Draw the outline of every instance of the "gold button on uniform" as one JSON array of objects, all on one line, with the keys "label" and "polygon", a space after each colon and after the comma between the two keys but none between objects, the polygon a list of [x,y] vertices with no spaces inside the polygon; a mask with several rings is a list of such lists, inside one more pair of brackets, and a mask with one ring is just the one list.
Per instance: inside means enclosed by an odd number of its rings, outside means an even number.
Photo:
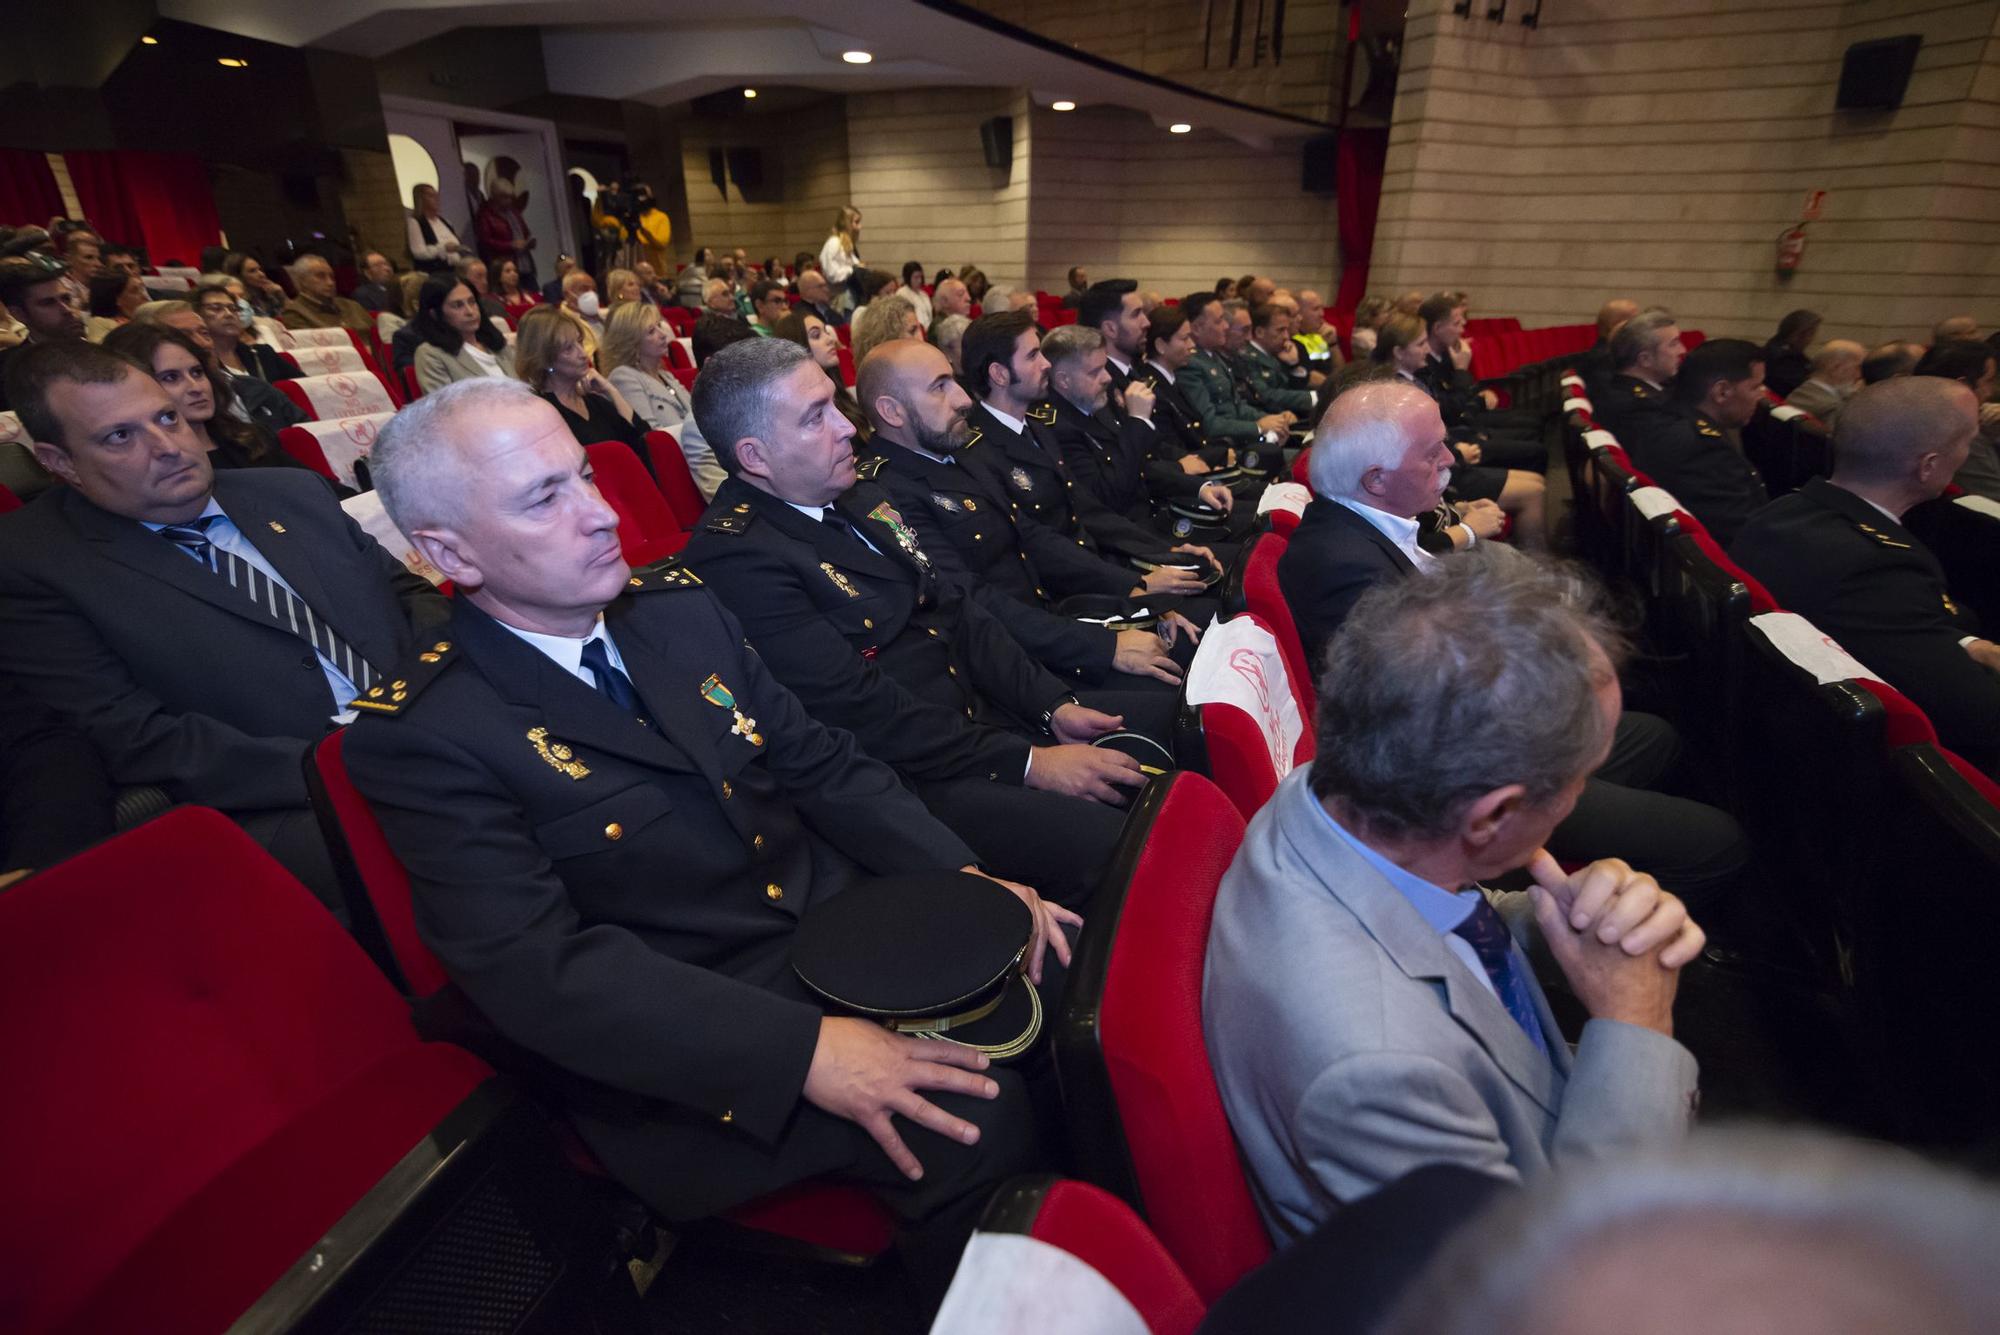
[{"label": "gold button on uniform", "polygon": [[725,1110],[720,1116],[720,1121],[725,1124],[733,1123],[733,1110]]},{"label": "gold button on uniform", "polygon": [[753,836],[752,844],[754,850],[760,853],[764,850],[766,843],[765,836],[758,834]]},{"label": "gold button on uniform", "polygon": [[875,624],[871,618],[864,617],[864,628],[869,629],[873,629]]},{"label": "gold button on uniform", "polygon": [[733,797],[733,784],[727,780],[723,780],[721,784],[721,793],[725,800]]},{"label": "gold button on uniform", "polygon": [[604,827],[604,834],[607,839],[614,842],[622,838],[624,832],[621,824],[617,822],[611,822]]},{"label": "gold button on uniform", "polygon": [[768,883],[765,892],[767,899],[774,903],[779,902],[784,898],[784,892],[783,887],[776,883]]}]

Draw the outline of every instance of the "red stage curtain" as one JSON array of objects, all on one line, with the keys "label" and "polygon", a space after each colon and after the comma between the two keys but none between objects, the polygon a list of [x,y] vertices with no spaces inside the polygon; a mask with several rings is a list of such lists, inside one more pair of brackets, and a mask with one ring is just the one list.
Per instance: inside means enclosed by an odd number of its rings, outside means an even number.
[{"label": "red stage curtain", "polygon": [[71,152],[64,155],[86,216],[110,239],[143,247],[154,266],[175,262],[195,266],[202,247],[221,242],[220,229],[206,165],[195,155],[108,150]]},{"label": "red stage curtain", "polygon": [[1345,129],[1340,134],[1337,149],[1336,199],[1338,232],[1342,264],[1341,281],[1334,310],[1351,314],[1366,294],[1372,248],[1380,201],[1388,136],[1387,129]]},{"label": "red stage curtain", "polygon": [[49,220],[64,213],[63,203],[51,169],[43,153],[12,149],[0,149],[0,224],[46,226]]}]

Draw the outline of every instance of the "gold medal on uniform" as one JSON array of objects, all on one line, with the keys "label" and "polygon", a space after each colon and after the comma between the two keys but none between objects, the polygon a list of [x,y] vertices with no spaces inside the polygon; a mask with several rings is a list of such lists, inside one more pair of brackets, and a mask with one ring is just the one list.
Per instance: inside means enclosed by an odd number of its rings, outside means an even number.
[{"label": "gold medal on uniform", "polygon": [[756,730],[757,725],[754,719],[747,716],[737,707],[733,693],[712,673],[701,685],[700,693],[705,700],[720,708],[729,709],[735,718],[732,733],[743,737],[755,746],[761,746],[764,740]]},{"label": "gold medal on uniform", "polygon": [[830,563],[822,562],[819,566],[832,583],[850,598],[859,598],[861,595],[844,574],[839,571]]}]

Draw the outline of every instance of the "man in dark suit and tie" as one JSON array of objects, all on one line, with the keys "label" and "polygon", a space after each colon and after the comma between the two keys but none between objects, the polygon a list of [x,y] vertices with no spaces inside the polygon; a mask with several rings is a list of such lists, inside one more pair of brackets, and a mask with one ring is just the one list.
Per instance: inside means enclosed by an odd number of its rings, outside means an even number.
[{"label": "man in dark suit and tie", "polygon": [[95,345],[74,341],[25,348],[9,368],[9,384],[40,463],[64,483],[0,524],[0,670],[79,724],[121,785],[158,785],[175,800],[218,807],[236,819],[338,912],[338,894],[305,789],[302,758],[348,712],[355,696],[399,690],[389,672],[444,614],[445,601],[345,516],[322,478],[278,468],[215,473],[206,452],[150,373]]},{"label": "man in dark suit and tie", "polygon": [[[1386,581],[1422,575],[1455,558],[1433,555],[1418,542],[1419,518],[1433,513],[1449,479],[1452,456],[1438,405],[1424,389],[1399,380],[1363,384],[1334,399],[1315,433],[1311,468],[1314,497],[1278,564],[1278,578],[1317,682],[1330,642],[1364,592]],[[1582,860],[1613,855],[1647,868],[1691,902],[1721,893],[1748,861],[1748,843],[1735,821],[1724,812],[1687,799],[1645,790],[1665,777],[1678,757],[1679,743],[1669,724],[1653,716],[1626,711],[1621,717],[1609,757],[1589,778],[1573,812],[1558,826],[1551,844],[1560,857]],[[1468,517],[1467,531],[1491,521],[1489,514]]]},{"label": "man in dark suit and tie", "polygon": [[[616,515],[595,490],[586,456],[555,411],[518,382],[482,378],[445,387],[404,408],[373,449],[374,475],[391,519],[456,586],[442,644],[397,668],[404,695],[367,703],[346,751],[353,776],[411,875],[418,928],[458,985],[505,1037],[579,1079],[564,1100],[578,1131],[610,1172],[668,1220],[695,1219],[806,1178],[837,1174],[875,1187],[914,1230],[951,1252],[998,1181],[1035,1163],[1034,1136],[1023,1084],[965,1045],[906,1037],[864,1018],[831,1017],[791,967],[799,919],[863,877],[943,873],[938,893],[952,893],[976,856],[846,732],[815,722],[745,643],[742,626],[691,572],[677,565],[634,573],[620,556]],[[1040,979],[1043,945],[1067,959],[1058,924],[1078,920],[1021,885],[1009,887],[1033,912],[1028,975]]]}]

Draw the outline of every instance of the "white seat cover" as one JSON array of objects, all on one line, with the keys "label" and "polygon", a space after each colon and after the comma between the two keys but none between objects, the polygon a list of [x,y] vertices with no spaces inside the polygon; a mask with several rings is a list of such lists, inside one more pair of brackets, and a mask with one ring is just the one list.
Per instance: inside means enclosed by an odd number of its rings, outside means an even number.
[{"label": "white seat cover", "polygon": [[310,346],[354,347],[352,338],[346,329],[334,329],[294,329],[289,331],[295,344]]},{"label": "white seat cover", "polygon": [[1186,678],[1185,693],[1189,704],[1224,703],[1246,713],[1262,731],[1275,773],[1280,780],[1290,773],[1303,726],[1280,649],[1272,633],[1245,615],[1223,622],[1213,619],[1202,638]]},{"label": "white seat cover", "polygon": [[389,411],[363,415],[302,423],[298,428],[312,435],[342,483],[351,488],[358,486],[354,470],[355,460],[366,457],[381,429],[395,415]]},{"label": "white seat cover", "polygon": [[360,352],[349,343],[338,345],[301,345],[288,350],[303,372],[310,376],[367,373],[368,367]]},{"label": "white seat cover", "polygon": [[1823,685],[1850,680],[1882,680],[1835,641],[1802,616],[1787,612],[1771,612],[1752,617],[1749,624],[1759,632],[1790,661]]},{"label": "white seat cover", "polygon": [[373,537],[392,555],[412,571],[435,585],[444,583],[443,573],[421,556],[388,516],[377,492],[368,491],[342,501],[343,508],[356,523]]},{"label": "white seat cover", "polygon": [[1148,1326],[1129,1300],[1096,1269],[1066,1250],[1025,1234],[975,1231],[962,1254],[952,1282],[931,1328],[931,1335],[1009,1335],[1030,1330],[1038,1335],[1147,1335]]},{"label": "white seat cover", "polygon": [[302,377],[291,382],[304,392],[316,418],[325,421],[340,418],[393,412],[395,407],[379,379],[371,374],[337,373]]}]

